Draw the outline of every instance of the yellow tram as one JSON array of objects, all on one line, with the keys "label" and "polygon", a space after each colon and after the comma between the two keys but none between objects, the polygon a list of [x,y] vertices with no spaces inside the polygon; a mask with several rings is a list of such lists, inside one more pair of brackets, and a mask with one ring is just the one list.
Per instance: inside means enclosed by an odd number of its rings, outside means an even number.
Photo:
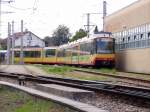
[{"label": "yellow tram", "polygon": [[[37,48],[24,48],[23,53],[24,51],[24,62],[27,63],[32,63],[51,64],[62,64],[73,65],[92,66],[99,66],[97,67],[105,66],[114,66],[115,64],[115,53],[114,49],[115,45],[115,41],[114,38],[110,37],[112,36],[111,33],[105,32],[100,32],[89,37],[85,37],[76,41],[57,47],[53,47]],[[19,55],[20,57],[20,51],[19,49],[15,49],[15,61],[18,62],[20,61]]]}]

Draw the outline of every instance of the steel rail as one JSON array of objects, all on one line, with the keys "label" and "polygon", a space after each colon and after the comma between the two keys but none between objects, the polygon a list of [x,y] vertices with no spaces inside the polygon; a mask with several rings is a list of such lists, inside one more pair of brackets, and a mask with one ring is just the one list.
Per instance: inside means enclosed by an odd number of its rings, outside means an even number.
[{"label": "steel rail", "polygon": [[142,98],[150,100],[150,89],[138,87],[124,86],[119,85],[109,84],[102,82],[103,83],[94,81],[81,80],[69,79],[68,79],[49,77],[43,76],[45,77],[41,76],[34,76],[26,74],[22,74],[8,73],[0,72],[0,77],[5,77],[14,78],[18,80],[19,80],[19,77],[24,76],[24,81],[31,81],[40,83],[57,84],[61,85],[66,86],[77,88],[84,89],[92,91],[101,92],[113,93],[123,95],[132,96],[140,98]]},{"label": "steel rail", "polygon": [[131,80],[134,81],[138,81],[146,83],[150,83],[150,80],[145,80],[143,79],[130,77],[117,75],[107,73],[97,72],[85,70],[78,69],[74,69],[74,71],[82,72],[86,73],[90,73],[91,74],[104,76],[109,77],[121,79]]}]

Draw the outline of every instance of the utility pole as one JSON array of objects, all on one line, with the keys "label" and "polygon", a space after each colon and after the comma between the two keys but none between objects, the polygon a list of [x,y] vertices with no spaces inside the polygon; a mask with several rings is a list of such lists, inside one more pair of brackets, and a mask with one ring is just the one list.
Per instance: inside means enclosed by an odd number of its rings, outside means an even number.
[{"label": "utility pole", "polygon": [[23,20],[21,20],[21,32],[22,36],[21,34],[21,39],[20,52],[20,64],[23,65],[24,64],[23,59]]},{"label": "utility pole", "polygon": [[0,38],[1,36],[1,0],[0,1]]},{"label": "utility pole", "polygon": [[107,5],[106,1],[103,1],[103,31],[105,31],[105,18],[107,14],[107,6],[105,5]]},{"label": "utility pole", "polygon": [[8,64],[9,66],[10,62],[10,32],[11,34],[10,28],[11,26],[9,22],[8,23],[8,32],[7,45],[7,60],[6,64]]},{"label": "utility pole", "polygon": [[90,13],[87,13],[87,35],[89,39],[90,26]]},{"label": "utility pole", "polygon": [[107,14],[107,9],[106,5],[107,5],[106,1],[103,1],[103,13],[89,13],[85,14],[87,15],[87,25],[83,25],[87,27],[87,34],[89,38],[90,28],[90,26],[96,26],[94,25],[90,25],[90,15],[93,14],[91,15],[99,14],[103,14],[103,31],[105,31],[105,18]]},{"label": "utility pole", "polygon": [[14,21],[12,21],[12,51],[11,49],[12,53],[12,66],[14,63],[14,41],[15,37],[14,32]]},{"label": "utility pole", "polygon": [[90,25],[90,15],[95,13],[88,13],[86,14],[87,16],[87,25],[83,25],[87,27],[87,36],[89,39],[90,31],[90,26],[96,26],[94,25]]},{"label": "utility pole", "polygon": [[[0,0],[0,36],[0,38],[2,33],[1,30],[1,25],[2,19],[1,21],[2,9],[2,5],[1,4],[4,3],[10,3],[14,1],[10,0],[6,1]],[[13,13],[11,12],[2,12],[5,13]]]},{"label": "utility pole", "polygon": [[87,37],[89,37],[90,33],[90,28],[91,26],[95,26],[96,25],[91,25],[90,22],[90,15],[93,14],[91,15],[96,14],[103,14],[101,13],[89,13],[85,14],[87,15],[87,25],[83,25],[87,27]]}]

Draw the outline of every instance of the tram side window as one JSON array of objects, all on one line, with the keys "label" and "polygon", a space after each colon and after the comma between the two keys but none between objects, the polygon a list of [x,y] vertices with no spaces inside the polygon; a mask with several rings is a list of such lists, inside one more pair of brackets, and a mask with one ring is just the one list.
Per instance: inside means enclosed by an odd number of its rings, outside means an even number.
[{"label": "tram side window", "polygon": [[68,48],[67,50],[66,48],[65,57],[71,56],[71,52]]},{"label": "tram side window", "polygon": [[55,49],[50,49],[46,50],[46,57],[50,57],[55,56]]},{"label": "tram side window", "polygon": [[57,57],[64,57],[65,55],[65,50],[60,50],[59,52],[58,50]]},{"label": "tram side window", "polygon": [[39,51],[34,51],[34,55],[32,56],[37,57],[41,57],[41,52]]},{"label": "tram side window", "polygon": [[93,43],[83,43],[85,44],[81,44],[80,47],[80,53],[81,55],[85,55],[94,54],[95,52],[94,48]]},{"label": "tram side window", "polygon": [[41,52],[39,51],[35,51],[35,57],[41,57]]},{"label": "tram side window", "polygon": [[78,53],[76,52],[72,52],[72,56],[78,56]]},{"label": "tram side window", "polygon": [[40,57],[41,56],[41,52],[39,51],[24,51],[24,56],[27,57]]},{"label": "tram side window", "polygon": [[31,57],[31,51],[24,51],[24,56],[27,57]]},{"label": "tram side window", "polygon": [[71,49],[72,53],[72,56],[78,56],[79,47],[77,46],[75,46],[71,48],[72,50]]},{"label": "tram side window", "polygon": [[20,57],[20,51],[15,51],[14,53],[15,57]]}]

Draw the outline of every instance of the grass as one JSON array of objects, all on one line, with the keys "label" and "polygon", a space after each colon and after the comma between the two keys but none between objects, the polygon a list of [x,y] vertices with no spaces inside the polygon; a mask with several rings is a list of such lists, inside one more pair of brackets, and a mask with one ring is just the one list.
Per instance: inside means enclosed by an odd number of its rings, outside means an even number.
[{"label": "grass", "polygon": [[80,69],[87,70],[95,72],[99,72],[106,73],[116,74],[116,69],[112,68],[101,68],[97,69],[93,68],[87,68],[89,69],[85,68],[82,68]]},{"label": "grass", "polygon": [[110,78],[103,76],[93,75],[85,73],[81,73],[83,74],[79,73],[79,74],[76,72],[69,72],[65,74],[64,77],[67,77],[80,79],[87,80],[100,81],[109,81],[110,79]]},{"label": "grass", "polygon": [[85,68],[70,66],[65,66],[49,65],[33,65],[37,67],[38,67],[43,70],[45,71],[49,74],[53,74],[57,76],[59,76],[65,78],[74,78],[86,80],[90,80],[103,81],[116,81],[117,79],[105,76],[96,75],[92,75],[87,73],[81,73],[83,74],[74,71],[74,69],[79,69],[89,71],[104,73],[109,73],[115,75],[125,76],[134,78],[138,78],[146,80],[150,80],[150,75],[144,74],[128,73],[117,72],[117,70],[113,68],[92,68],[88,67],[90,68]]},{"label": "grass", "polygon": [[34,65],[41,68],[50,73],[61,74],[65,74],[66,72],[70,72],[75,70],[73,69],[80,69],[94,71],[106,73],[110,73],[115,74],[116,73],[116,69],[112,68],[101,68],[97,69],[88,67],[90,68],[82,68],[70,66],[64,66],[50,65]]},{"label": "grass", "polygon": [[13,89],[4,87],[0,87],[0,110],[1,108],[0,112],[78,112],[70,109],[71,108],[65,107],[60,105],[43,99],[39,99],[36,97],[31,96],[23,92],[18,91]]},{"label": "grass", "polygon": [[[55,75],[67,78],[69,77],[70,78],[74,78],[88,80],[95,80],[106,81],[113,80],[113,79],[103,76],[94,75],[82,73],[82,75],[74,71],[74,69],[78,69],[80,67],[65,66],[49,65],[35,65],[35,66],[40,68],[50,74],[55,74]],[[99,69],[87,68],[89,69],[85,68],[80,68],[81,69],[86,70],[101,72],[106,73],[114,73],[116,72],[115,69],[103,68]]]},{"label": "grass", "polygon": [[35,66],[40,68],[49,73],[58,74],[59,75],[63,75],[67,72],[69,72],[73,71],[73,67],[67,66],[61,66],[53,65],[55,66],[51,65],[35,65]]}]

